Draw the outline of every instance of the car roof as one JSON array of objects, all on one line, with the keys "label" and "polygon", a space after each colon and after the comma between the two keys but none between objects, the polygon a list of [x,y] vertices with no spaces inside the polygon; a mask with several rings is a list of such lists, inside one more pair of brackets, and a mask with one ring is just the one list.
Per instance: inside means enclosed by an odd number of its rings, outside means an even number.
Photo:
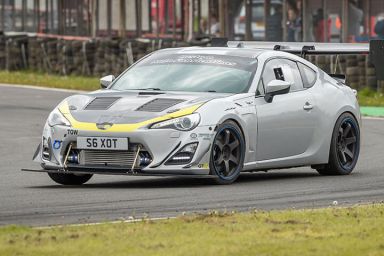
[{"label": "car roof", "polygon": [[238,48],[222,47],[186,47],[182,48],[171,48],[163,49],[156,52],[162,53],[177,54],[206,54],[221,55],[239,57],[255,58],[262,53],[266,51],[267,50],[253,49]]}]

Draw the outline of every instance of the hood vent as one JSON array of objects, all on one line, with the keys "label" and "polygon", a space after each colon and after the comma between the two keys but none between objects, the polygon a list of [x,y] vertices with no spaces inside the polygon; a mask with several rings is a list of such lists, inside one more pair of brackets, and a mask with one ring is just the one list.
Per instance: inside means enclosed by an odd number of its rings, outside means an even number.
[{"label": "hood vent", "polygon": [[148,102],[136,109],[136,111],[156,112],[161,112],[169,108],[182,102],[184,102],[184,100],[176,99],[160,98],[158,98]]},{"label": "hood vent", "polygon": [[84,109],[87,110],[106,110],[110,108],[116,101],[120,99],[120,97],[96,97],[89,103],[88,103]]}]

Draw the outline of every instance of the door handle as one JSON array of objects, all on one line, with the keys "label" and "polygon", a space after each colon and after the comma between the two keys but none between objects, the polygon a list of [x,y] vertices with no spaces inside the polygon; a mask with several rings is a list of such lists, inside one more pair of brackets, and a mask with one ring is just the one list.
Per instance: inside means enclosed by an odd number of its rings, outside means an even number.
[{"label": "door handle", "polygon": [[313,105],[308,102],[307,101],[303,107],[304,110],[308,111],[312,109],[313,109]]}]

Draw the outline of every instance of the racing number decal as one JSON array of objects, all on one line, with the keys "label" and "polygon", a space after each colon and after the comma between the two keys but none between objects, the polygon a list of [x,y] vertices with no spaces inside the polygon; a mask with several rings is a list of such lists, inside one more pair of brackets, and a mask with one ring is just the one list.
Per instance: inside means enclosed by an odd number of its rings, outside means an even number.
[{"label": "racing number decal", "polygon": [[117,139],[105,139],[101,138],[99,141],[97,138],[87,138],[87,147],[92,148],[116,148],[117,146]]}]

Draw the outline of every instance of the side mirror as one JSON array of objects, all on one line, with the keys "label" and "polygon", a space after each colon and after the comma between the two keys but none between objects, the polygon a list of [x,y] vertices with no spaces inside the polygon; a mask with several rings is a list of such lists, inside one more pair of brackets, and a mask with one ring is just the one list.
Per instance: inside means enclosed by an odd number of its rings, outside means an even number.
[{"label": "side mirror", "polygon": [[111,75],[107,75],[109,76],[105,76],[100,79],[100,84],[102,89],[106,89],[115,79],[115,76]]},{"label": "side mirror", "polygon": [[265,99],[268,103],[272,102],[274,96],[277,95],[285,94],[289,92],[291,85],[291,83],[286,81],[280,80],[273,80],[269,82],[266,87]]}]

